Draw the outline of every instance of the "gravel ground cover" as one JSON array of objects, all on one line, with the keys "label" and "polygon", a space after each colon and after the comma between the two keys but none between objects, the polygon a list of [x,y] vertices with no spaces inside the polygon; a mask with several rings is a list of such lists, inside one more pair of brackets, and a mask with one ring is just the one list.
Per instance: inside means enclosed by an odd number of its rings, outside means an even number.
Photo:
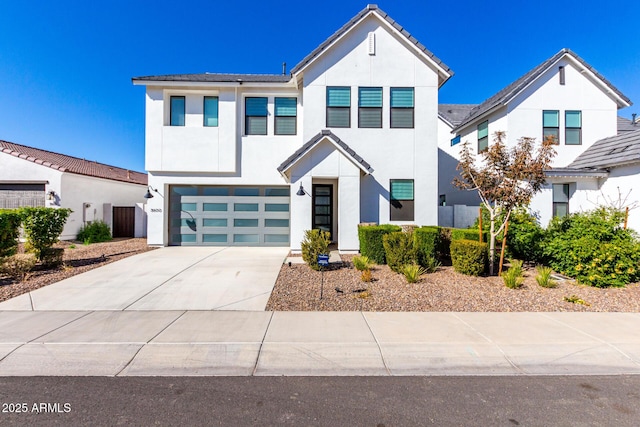
[{"label": "gravel ground cover", "polygon": [[[359,271],[354,268],[351,262],[352,256],[342,256],[343,266],[332,265],[324,274],[323,299],[320,299],[322,273],[311,270],[306,264],[283,265],[267,306],[267,310],[284,311],[398,311],[509,312],[520,311],[543,312],[570,311],[640,312],[640,284],[633,284],[623,288],[600,289],[580,285],[570,280],[560,281],[556,288],[542,288],[535,281],[536,271],[532,268],[526,268],[524,286],[514,290],[507,288],[500,277],[472,277],[456,273],[451,266],[440,267],[437,272],[423,275],[418,283],[408,284],[403,276],[392,271],[385,265],[375,266],[372,271],[373,281],[369,283],[361,282]],[[565,297],[574,301],[581,300],[585,303],[565,301]]]},{"label": "gravel ground cover", "polygon": [[[16,282],[12,278],[0,276],[0,301],[6,300],[75,275],[136,254],[156,249],[148,246],[146,238],[136,238],[132,239],[118,239],[108,242],[85,245],[79,242],[60,242],[54,246],[65,248],[63,258],[64,265],[55,269],[44,269],[38,266],[24,282]],[[18,252],[24,251],[21,244]]]}]

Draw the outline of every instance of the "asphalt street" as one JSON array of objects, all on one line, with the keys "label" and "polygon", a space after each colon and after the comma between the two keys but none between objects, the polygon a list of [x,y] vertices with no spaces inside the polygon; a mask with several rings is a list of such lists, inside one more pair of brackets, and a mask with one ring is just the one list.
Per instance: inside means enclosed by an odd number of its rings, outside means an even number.
[{"label": "asphalt street", "polygon": [[493,376],[489,377],[128,377],[28,377],[0,378],[0,425],[66,425],[216,425],[377,426],[459,425],[463,426],[640,426],[640,376]]}]

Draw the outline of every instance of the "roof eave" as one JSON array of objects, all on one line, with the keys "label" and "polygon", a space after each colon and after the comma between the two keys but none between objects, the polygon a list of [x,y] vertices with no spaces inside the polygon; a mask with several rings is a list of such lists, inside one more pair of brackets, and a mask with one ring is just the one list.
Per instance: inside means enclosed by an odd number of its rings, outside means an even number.
[{"label": "roof eave", "polygon": [[188,81],[156,80],[140,80],[132,79],[133,85],[159,87],[236,87],[240,86],[249,87],[296,87],[295,81],[291,80],[286,82],[249,82],[245,81],[227,82],[222,82]]}]

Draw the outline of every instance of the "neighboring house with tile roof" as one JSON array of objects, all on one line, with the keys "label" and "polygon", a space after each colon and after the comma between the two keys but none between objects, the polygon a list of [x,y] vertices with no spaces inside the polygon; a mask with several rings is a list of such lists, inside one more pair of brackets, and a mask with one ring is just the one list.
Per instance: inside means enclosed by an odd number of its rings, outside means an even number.
[{"label": "neighboring house with tile roof", "polygon": [[622,134],[622,133],[634,131],[640,129],[640,121],[635,117],[636,115],[634,114],[633,120],[618,116],[617,119],[617,124],[618,134]]},{"label": "neighboring house with tile roof", "polygon": [[133,84],[146,86],[146,165],[154,197],[149,200],[148,243],[160,245],[282,245],[299,252],[305,231],[314,228],[327,230],[342,253],[359,250],[357,227],[360,222],[437,224],[438,89],[454,73],[439,59],[422,45],[402,26],[373,4],[367,6],[298,63],[287,75],[182,74],[133,78]]},{"label": "neighboring house with tile roof", "polygon": [[62,240],[74,240],[81,226],[92,221],[103,220],[111,226],[115,237],[140,237],[145,235],[145,216],[142,205],[147,187],[147,174],[137,172],[88,160],[10,142],[0,140],[0,209],[5,208],[11,209],[26,206],[43,206],[69,208],[73,210],[61,235]]}]

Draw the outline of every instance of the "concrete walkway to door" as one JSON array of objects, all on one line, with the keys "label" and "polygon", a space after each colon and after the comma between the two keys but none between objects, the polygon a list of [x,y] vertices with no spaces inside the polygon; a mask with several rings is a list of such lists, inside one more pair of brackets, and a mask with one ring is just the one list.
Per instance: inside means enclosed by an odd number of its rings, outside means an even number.
[{"label": "concrete walkway to door", "polygon": [[259,247],[166,247],[127,258],[50,285],[1,303],[0,310],[19,310],[50,311],[71,310],[78,311],[113,310],[264,310],[284,259],[288,252],[289,248]]}]

